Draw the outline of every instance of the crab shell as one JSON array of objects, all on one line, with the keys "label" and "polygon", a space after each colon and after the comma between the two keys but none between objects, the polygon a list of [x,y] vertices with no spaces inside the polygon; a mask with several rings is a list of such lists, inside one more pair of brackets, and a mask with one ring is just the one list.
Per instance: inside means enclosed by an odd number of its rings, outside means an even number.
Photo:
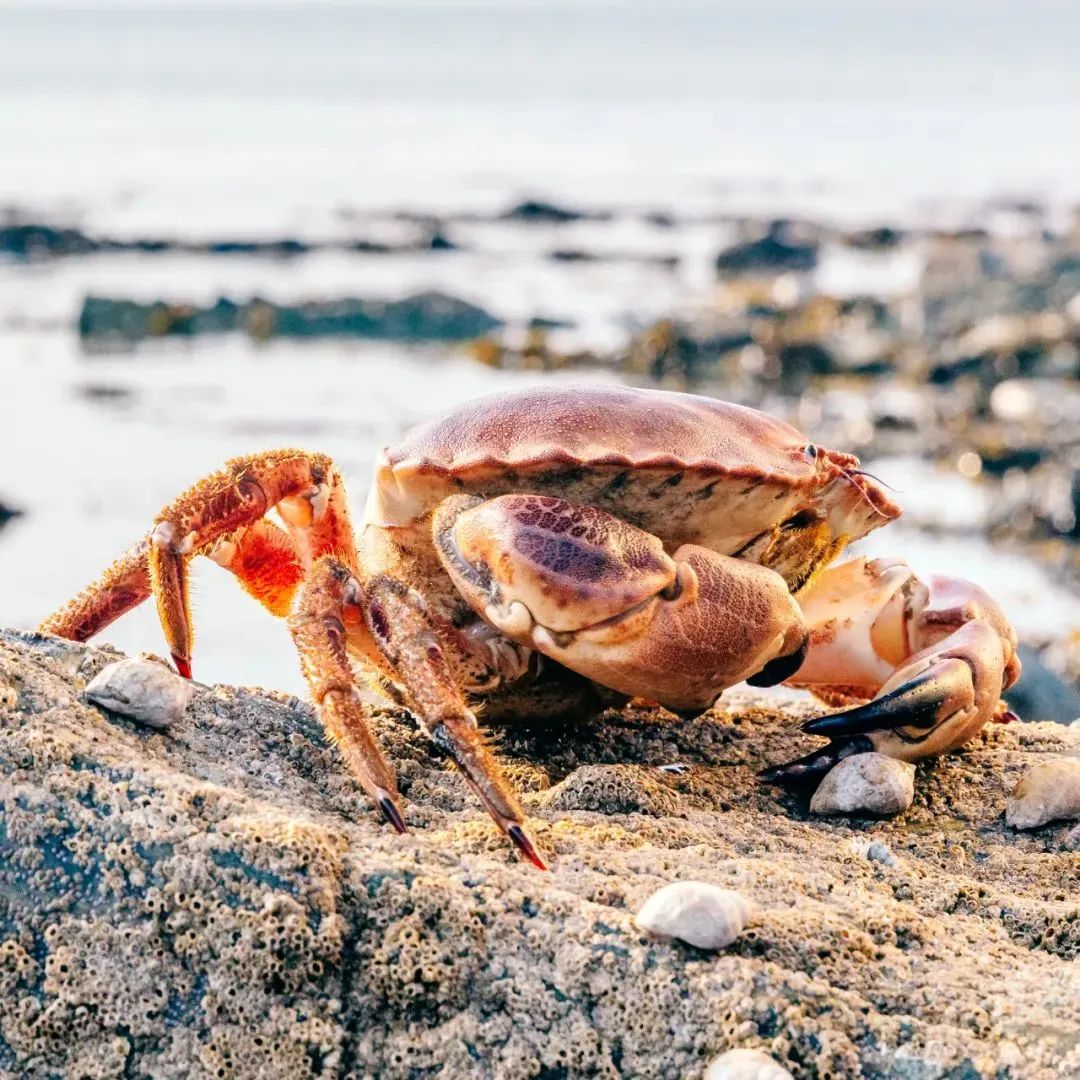
[{"label": "crab shell", "polygon": [[815,446],[790,425],[750,408],[690,395],[609,386],[540,388],[482,398],[416,429],[381,454],[365,516],[366,523],[403,531],[427,521],[434,508],[448,496],[467,493],[487,497],[523,492],[552,496],[601,509],[658,537],[668,553],[687,543],[770,566],[795,590],[846,544],[897,517],[901,511],[873,480],[857,472],[858,458]]}]

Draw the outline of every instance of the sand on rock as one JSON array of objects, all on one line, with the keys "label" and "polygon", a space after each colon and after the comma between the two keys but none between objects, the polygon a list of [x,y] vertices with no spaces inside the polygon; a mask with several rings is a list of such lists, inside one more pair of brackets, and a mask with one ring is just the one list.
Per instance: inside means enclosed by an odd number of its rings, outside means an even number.
[{"label": "sand on rock", "polygon": [[[1080,854],[1064,845],[1067,823],[1018,834],[1004,823],[1003,806],[1019,777],[1038,761],[1080,750],[1080,730],[1049,724],[992,725],[963,752],[917,770],[914,804],[901,820],[811,817],[805,795],[780,793],[757,782],[755,772],[819,745],[797,729],[809,708],[744,696],[692,721],[634,708],[567,725],[507,728],[497,746],[555,863],[549,875],[518,862],[457,775],[434,756],[406,716],[388,709],[373,724],[399,775],[412,833],[401,839],[380,823],[307,706],[283,695],[228,687],[199,688],[185,716],[163,734],[105,713],[82,700],[86,683],[116,652],[0,631],[0,1075],[7,1077],[492,1077],[701,1077],[712,1060],[734,1047],[761,1051],[796,1077],[1047,1078],[1080,1074]],[[691,878],[754,896],[759,917],[719,955],[648,937],[633,925],[633,912],[665,883]],[[874,841],[887,846],[891,862],[864,855]]]}]

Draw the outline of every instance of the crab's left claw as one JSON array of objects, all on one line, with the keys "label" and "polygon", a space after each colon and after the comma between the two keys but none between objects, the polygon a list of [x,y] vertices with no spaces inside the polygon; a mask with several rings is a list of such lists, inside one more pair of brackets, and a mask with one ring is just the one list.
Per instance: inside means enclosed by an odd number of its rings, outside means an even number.
[{"label": "crab's left claw", "polygon": [[[901,760],[912,761],[958,747],[974,736],[996,713],[1001,692],[1014,683],[1020,672],[1013,631],[991,599],[971,584],[951,579],[932,579],[927,588],[912,575],[897,588],[879,589],[885,577],[880,575],[877,596],[885,598],[870,626],[869,640],[849,641],[844,661],[862,655],[861,674],[869,670],[867,660],[876,648],[906,657],[881,684],[872,699],[847,710],[810,720],[802,729],[811,734],[828,736],[830,745],[802,759],[769,770],[762,776],[772,783],[797,783],[820,775],[848,754],[873,750]],[[841,663],[835,624],[828,645],[831,666]],[[834,686],[860,673],[853,670],[833,672]],[[868,572],[883,570],[894,576],[899,565],[867,565]],[[835,613],[838,601],[834,594],[830,602]],[[855,619],[846,628],[856,630]]]}]

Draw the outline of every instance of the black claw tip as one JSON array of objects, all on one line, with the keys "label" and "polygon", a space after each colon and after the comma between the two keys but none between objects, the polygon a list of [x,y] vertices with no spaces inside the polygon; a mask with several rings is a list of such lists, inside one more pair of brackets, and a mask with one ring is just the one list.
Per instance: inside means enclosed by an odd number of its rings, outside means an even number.
[{"label": "black claw tip", "polygon": [[841,760],[854,754],[867,752],[873,749],[869,740],[861,736],[832,742],[828,745],[802,758],[764,770],[758,774],[763,782],[777,785],[794,787],[818,780]]},{"label": "black claw tip", "polygon": [[385,818],[399,834],[405,834],[409,831],[399,808],[390,794],[383,794],[377,802]]},{"label": "black claw tip", "polygon": [[822,716],[805,723],[802,729],[807,733],[832,737],[866,734],[875,731],[909,726],[924,729],[933,728],[939,721],[939,717],[946,695],[940,680],[930,671],[883,696],[843,712]]},{"label": "black claw tip", "polygon": [[524,857],[540,870],[548,870],[548,866],[537,850],[532,840],[520,824],[512,824],[507,827],[507,834],[511,840]]}]

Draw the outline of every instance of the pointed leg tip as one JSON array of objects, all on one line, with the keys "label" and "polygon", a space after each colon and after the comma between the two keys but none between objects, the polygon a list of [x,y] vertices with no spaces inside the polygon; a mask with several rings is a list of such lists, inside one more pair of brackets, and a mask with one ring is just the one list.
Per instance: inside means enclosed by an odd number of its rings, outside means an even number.
[{"label": "pointed leg tip", "polygon": [[392,796],[389,792],[383,792],[378,799],[378,805],[385,819],[395,830],[399,834],[408,834],[408,829],[400,809]]},{"label": "pointed leg tip", "polygon": [[520,853],[539,870],[546,871],[550,868],[538,851],[532,839],[521,824],[515,824],[508,825],[507,834]]},{"label": "pointed leg tip", "polygon": [[179,674],[184,678],[190,680],[192,679],[192,669],[190,660],[175,653],[171,653],[171,658]]}]

